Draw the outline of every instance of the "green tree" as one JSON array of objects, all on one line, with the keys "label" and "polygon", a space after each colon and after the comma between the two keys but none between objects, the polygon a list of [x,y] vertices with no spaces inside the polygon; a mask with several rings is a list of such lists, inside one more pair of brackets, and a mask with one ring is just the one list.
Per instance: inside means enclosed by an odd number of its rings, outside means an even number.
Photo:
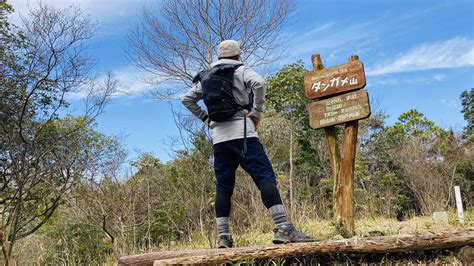
[{"label": "green tree", "polygon": [[66,262],[70,264],[91,265],[97,265],[103,263],[112,251],[112,244],[108,239],[103,237],[102,230],[90,223],[86,223],[80,220],[76,220],[73,214],[74,209],[66,208],[61,208],[55,214],[40,231],[44,237],[42,243],[43,251],[40,257],[33,261],[48,265],[57,265]]},{"label": "green tree", "polygon": [[[85,56],[85,43],[91,36],[93,26],[79,9],[58,10],[41,3],[38,8],[31,10],[29,16],[24,19],[21,30],[9,24],[5,16],[13,9],[2,0],[1,5],[0,28],[1,39],[0,90],[0,238],[6,263],[12,263],[12,254],[15,241],[36,232],[51,216],[61,203],[61,198],[71,187],[75,180],[87,171],[87,165],[91,159],[87,154],[88,145],[94,145],[94,134],[90,129],[95,117],[100,113],[116,84],[110,75],[102,85],[95,82],[90,75],[91,60]],[[87,97],[85,115],[78,117],[66,116],[60,119],[59,112],[68,113],[68,105],[65,96],[82,88],[88,88],[90,92]]]},{"label": "green tree", "polygon": [[150,154],[142,154],[136,162],[132,163],[132,167],[133,166],[138,169],[137,175],[146,173],[160,167],[162,165],[161,161],[157,158]]},{"label": "green tree", "polygon": [[467,123],[466,130],[468,136],[473,134],[474,132],[474,88],[473,88],[469,91],[467,90],[462,92],[461,97],[462,109],[461,113],[462,112]]},{"label": "green tree", "polygon": [[309,72],[304,67],[303,61],[298,61],[298,62],[285,66],[273,76],[268,79],[266,101],[266,108],[272,111],[283,114],[284,116],[300,122],[308,117],[306,113],[307,108],[306,106],[309,102],[304,93],[304,76]]},{"label": "green tree", "polygon": [[399,140],[407,138],[417,137],[424,141],[431,141],[432,139],[440,134],[446,133],[447,132],[434,124],[434,122],[428,119],[420,112],[415,109],[413,109],[400,115],[397,122],[392,126],[388,128],[390,134],[393,140]]},{"label": "green tree", "polygon": [[462,162],[459,167],[458,170],[460,177],[457,181],[457,185],[459,185],[463,191],[467,191],[467,193],[463,193],[463,200],[467,206],[474,204],[474,189],[473,191],[474,183],[474,87],[469,90],[463,91],[461,95],[462,111],[467,124],[463,133],[463,140],[468,140],[462,142],[460,149],[464,150],[466,154],[463,158]]},{"label": "green tree", "polygon": [[412,214],[419,212],[417,201],[410,188],[406,184],[400,168],[395,162],[391,155],[391,150],[387,148],[386,138],[383,134],[378,133],[374,135],[374,142],[367,143],[363,144],[356,157],[356,166],[355,173],[357,180],[356,192],[355,196],[357,199],[357,211],[359,215],[370,216],[376,216],[380,215],[401,220]]},{"label": "green tree", "polygon": [[[325,152],[324,143],[324,133],[319,130],[315,130],[309,127],[308,113],[307,106],[311,101],[305,97],[304,90],[304,77],[309,71],[305,69],[302,60],[298,62],[285,66],[276,74],[268,79],[266,108],[269,112],[273,112],[282,116],[286,121],[286,130],[289,136],[288,151],[289,164],[287,169],[281,169],[288,173],[290,197],[290,206],[294,205],[294,190],[298,189],[298,194],[306,200],[310,199],[315,203],[321,204],[318,210],[321,211],[320,215],[325,215],[325,210],[324,206],[332,206],[319,197],[321,195],[327,195],[327,193],[316,194],[313,190],[320,190],[326,185],[320,182],[322,178],[329,177],[329,166]],[[298,184],[293,185],[293,180],[296,175],[300,181]]]},{"label": "green tree", "polygon": [[400,115],[399,121],[392,126],[387,128],[385,132],[385,139],[389,156],[403,178],[404,183],[410,189],[401,191],[405,199],[409,199],[410,193],[416,198],[418,206],[423,213],[428,214],[434,211],[441,210],[447,207],[450,201],[451,189],[457,162],[450,160],[448,150],[455,138],[452,133],[439,127],[417,110],[414,109]]}]

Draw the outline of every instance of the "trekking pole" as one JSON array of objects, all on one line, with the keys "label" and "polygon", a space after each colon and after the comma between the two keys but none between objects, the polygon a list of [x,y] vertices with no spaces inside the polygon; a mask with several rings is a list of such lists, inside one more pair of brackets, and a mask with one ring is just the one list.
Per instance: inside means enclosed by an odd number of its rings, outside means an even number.
[{"label": "trekking pole", "polygon": [[244,118],[244,134],[243,151],[243,158],[246,159],[247,149],[247,136],[246,132],[247,128],[247,116],[245,113]]}]

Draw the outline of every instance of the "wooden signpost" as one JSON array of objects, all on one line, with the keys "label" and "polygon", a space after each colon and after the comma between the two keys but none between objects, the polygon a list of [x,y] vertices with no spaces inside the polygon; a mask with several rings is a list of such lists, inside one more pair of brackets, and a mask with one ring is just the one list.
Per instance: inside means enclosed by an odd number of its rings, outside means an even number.
[{"label": "wooden signpost", "polygon": [[312,72],[305,76],[304,83],[305,81],[305,94],[307,98],[314,99],[343,92],[359,89],[365,87],[366,84],[364,68],[362,62],[355,60],[346,64],[333,67]]},{"label": "wooden signpost", "polygon": [[[367,91],[360,90],[366,85],[364,68],[357,55],[351,56],[347,64],[325,69],[319,54],[312,55],[313,71],[305,76],[305,95],[310,99],[325,98],[311,104],[309,110],[310,126],[315,129],[324,128],[326,137],[331,168],[331,173],[334,179],[334,192],[333,197],[336,225],[340,233],[345,236],[354,236],[354,170],[358,129],[358,120],[370,117],[370,105]],[[345,123],[343,143],[340,153],[335,125]]]}]

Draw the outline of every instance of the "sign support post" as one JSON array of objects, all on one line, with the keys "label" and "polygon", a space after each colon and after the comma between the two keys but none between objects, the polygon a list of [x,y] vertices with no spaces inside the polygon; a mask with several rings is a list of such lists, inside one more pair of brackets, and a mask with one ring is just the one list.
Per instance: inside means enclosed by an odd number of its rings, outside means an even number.
[{"label": "sign support post", "polygon": [[[340,161],[340,155],[338,145],[338,141],[336,133],[336,129],[335,126],[324,127],[325,133],[326,141],[331,169],[331,174],[333,178],[334,182],[333,187],[333,210],[336,214],[337,206],[336,193],[338,186],[338,180]],[[315,71],[324,69],[324,67],[321,59],[320,54],[313,54],[311,58],[312,60],[313,70]]]},{"label": "sign support post", "polygon": [[[341,226],[349,235],[354,235],[354,179],[354,174],[356,150],[357,144],[358,126],[359,124],[357,119],[353,121],[350,121],[345,124],[341,161],[341,169],[340,169],[338,185],[336,192],[336,224]],[[358,56],[354,55],[349,58],[349,62],[358,60]]]}]

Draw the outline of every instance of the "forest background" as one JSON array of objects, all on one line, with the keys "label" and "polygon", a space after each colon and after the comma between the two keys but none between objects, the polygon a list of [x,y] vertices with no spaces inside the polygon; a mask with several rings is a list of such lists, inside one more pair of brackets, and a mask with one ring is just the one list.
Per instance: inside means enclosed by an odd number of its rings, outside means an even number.
[{"label": "forest background", "polygon": [[[94,58],[90,56],[88,43],[98,26],[83,10],[74,6],[61,9],[41,2],[17,23],[11,23],[9,15],[14,9],[4,0],[0,4],[1,77],[0,208],[0,238],[4,262],[56,264],[67,263],[83,264],[112,262],[122,255],[181,247],[215,247],[213,155],[209,132],[199,121],[170,104],[171,114],[180,136],[172,141],[172,157],[164,161],[147,152],[130,162],[121,139],[97,131],[97,119],[122,88],[114,73],[100,74],[94,71]],[[395,219],[400,221],[442,210],[454,211],[453,185],[460,185],[468,219],[474,196],[474,89],[464,88],[459,96],[465,125],[462,129],[437,125],[417,109],[409,109],[400,114],[396,122],[387,125],[387,114],[379,107],[380,99],[372,99],[372,117],[360,122],[356,172],[356,219]],[[233,38],[241,40],[244,62],[260,69],[284,60],[286,43],[280,32],[295,13],[295,2],[282,0],[273,3],[259,0],[237,3],[230,1],[169,1],[161,1],[156,12],[143,8],[139,22],[128,34],[128,43],[124,50],[126,61],[147,73],[146,82],[153,85],[146,96],[159,101],[174,101],[188,88],[194,74],[214,60],[216,47],[221,40]],[[285,205],[292,221],[314,234],[317,239],[323,239],[329,235],[317,227],[316,221],[331,221],[333,216],[332,199],[333,186],[323,132],[309,128],[307,109],[309,101],[304,97],[303,76],[309,72],[302,60],[286,64],[267,76],[268,85],[265,115],[259,133],[274,168]],[[246,173],[239,169],[231,223],[239,246],[263,244],[272,228],[271,219],[265,213],[258,191]],[[81,95],[83,105],[80,111],[70,95]],[[467,57],[460,64],[473,66],[472,51]],[[253,239],[247,235],[263,235]]]}]

